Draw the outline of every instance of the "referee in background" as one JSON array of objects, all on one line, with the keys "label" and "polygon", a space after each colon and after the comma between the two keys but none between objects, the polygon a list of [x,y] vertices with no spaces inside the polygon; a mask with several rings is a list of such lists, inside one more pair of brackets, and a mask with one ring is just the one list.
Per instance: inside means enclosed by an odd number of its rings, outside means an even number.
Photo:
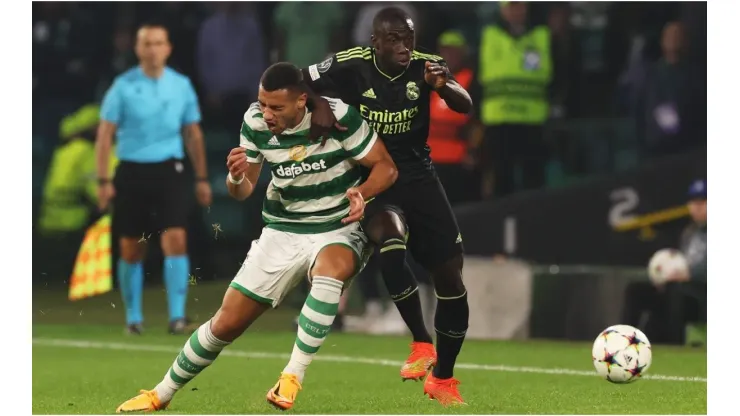
[{"label": "referee in background", "polygon": [[[185,312],[190,267],[187,252],[186,228],[189,211],[190,191],[183,164],[184,153],[183,143],[189,154],[195,171],[196,183],[195,191],[199,205],[208,206],[211,202],[211,189],[208,181],[203,136],[199,123],[201,119],[197,96],[189,78],[165,65],[171,51],[167,29],[158,25],[145,25],[138,30],[135,50],[139,60],[139,65],[118,76],[104,97],[96,143],[99,207],[104,211],[113,201],[113,222],[120,231],[120,257],[117,267],[119,284],[126,310],[127,332],[139,335],[143,329],[142,294],[144,277],[142,263],[146,245],[141,243],[154,232],[161,233],[161,245],[164,256],[164,278],[169,309],[169,333],[180,334],[189,330]],[[114,134],[117,139],[116,153],[120,161],[113,181],[108,174],[109,156]]]}]

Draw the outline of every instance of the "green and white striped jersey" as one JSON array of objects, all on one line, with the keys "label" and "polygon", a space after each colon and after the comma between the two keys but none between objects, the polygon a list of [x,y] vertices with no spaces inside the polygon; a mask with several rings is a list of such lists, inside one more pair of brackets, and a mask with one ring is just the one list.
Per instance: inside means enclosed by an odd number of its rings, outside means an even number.
[{"label": "green and white striped jersey", "polygon": [[272,175],[263,206],[262,217],[267,227],[293,233],[321,233],[344,227],[340,220],[349,214],[349,202],[345,196],[346,190],[361,183],[362,177],[360,166],[356,161],[366,156],[377,139],[377,133],[370,129],[357,110],[338,99],[327,98],[337,119],[348,130],[336,133],[323,144],[309,141],[308,134],[312,116],[308,110],[299,125],[276,136],[270,132],[257,102],[253,103],[245,114],[241,130],[241,147],[246,148],[247,160],[251,163],[259,163],[265,160],[269,163]]}]

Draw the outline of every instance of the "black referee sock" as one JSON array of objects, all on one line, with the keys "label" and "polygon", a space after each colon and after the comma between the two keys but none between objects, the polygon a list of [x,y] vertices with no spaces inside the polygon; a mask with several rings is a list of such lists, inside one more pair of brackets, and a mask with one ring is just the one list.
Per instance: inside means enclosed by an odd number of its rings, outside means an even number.
[{"label": "black referee sock", "polygon": [[426,328],[423,317],[417,282],[410,267],[405,260],[406,250],[405,241],[393,238],[385,241],[380,250],[380,267],[383,280],[392,299],[404,321],[411,332],[415,342],[433,343],[432,338]]},{"label": "black referee sock", "polygon": [[461,349],[468,326],[469,310],[467,299],[467,291],[462,296],[453,298],[438,298],[437,308],[435,316],[435,330],[437,334],[437,344],[436,348],[438,357],[438,362],[433,371],[434,376],[441,379],[446,379],[452,377],[456,359]]}]

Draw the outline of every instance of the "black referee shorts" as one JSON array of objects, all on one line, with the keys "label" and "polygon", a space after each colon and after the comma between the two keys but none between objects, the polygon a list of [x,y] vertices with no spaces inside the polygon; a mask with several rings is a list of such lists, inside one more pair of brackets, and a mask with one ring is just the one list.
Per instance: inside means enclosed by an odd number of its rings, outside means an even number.
[{"label": "black referee shorts", "polygon": [[160,232],[169,228],[186,227],[191,205],[191,189],[190,182],[185,175],[183,162],[173,159],[159,163],[144,163],[122,162],[118,165],[114,179],[114,184],[116,193],[113,204],[114,209],[113,216],[114,226],[119,230],[121,237],[140,237],[145,234]]},{"label": "black referee shorts", "polygon": [[410,183],[397,183],[367,204],[363,223],[366,227],[375,215],[384,211],[391,211],[397,213],[406,223],[408,235],[407,247],[415,261],[430,272],[454,257],[464,252],[461,235],[455,217],[444,190],[438,178],[430,175],[428,178]]}]

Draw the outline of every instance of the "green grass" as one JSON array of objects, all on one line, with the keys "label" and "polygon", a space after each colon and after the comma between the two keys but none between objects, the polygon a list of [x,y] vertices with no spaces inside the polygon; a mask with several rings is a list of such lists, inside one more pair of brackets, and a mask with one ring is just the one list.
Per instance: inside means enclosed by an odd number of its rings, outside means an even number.
[{"label": "green grass", "polygon": [[[400,382],[397,363],[406,357],[408,339],[401,337],[378,337],[331,333],[308,372],[302,390],[291,413],[312,414],[707,414],[707,382],[646,379],[627,385],[613,385],[593,375],[571,375],[524,372],[518,367],[557,368],[593,373],[589,344],[539,341],[520,342],[498,341],[467,341],[457,362],[468,364],[456,371],[462,394],[470,405],[457,409],[446,409],[422,396],[422,383]],[[110,414],[123,401],[145,388],[149,389],[160,381],[187,338],[165,335],[164,296],[158,289],[147,291],[146,316],[151,325],[142,337],[125,337],[120,324],[122,310],[109,304],[119,302],[115,294],[75,303],[65,302],[63,293],[39,290],[34,293],[33,414]],[[292,348],[294,334],[289,329],[292,310],[277,310],[266,315],[262,322],[226,350],[213,365],[192,381],[177,395],[166,414],[252,414],[278,413],[265,402],[265,393],[276,381]],[[707,378],[706,350],[653,346],[654,363],[648,374]],[[191,311],[203,320],[216,310],[224,284],[195,286],[192,291]],[[480,369],[484,365],[504,365],[509,371],[494,367]],[[271,353],[265,357],[257,357],[255,353]]]}]

